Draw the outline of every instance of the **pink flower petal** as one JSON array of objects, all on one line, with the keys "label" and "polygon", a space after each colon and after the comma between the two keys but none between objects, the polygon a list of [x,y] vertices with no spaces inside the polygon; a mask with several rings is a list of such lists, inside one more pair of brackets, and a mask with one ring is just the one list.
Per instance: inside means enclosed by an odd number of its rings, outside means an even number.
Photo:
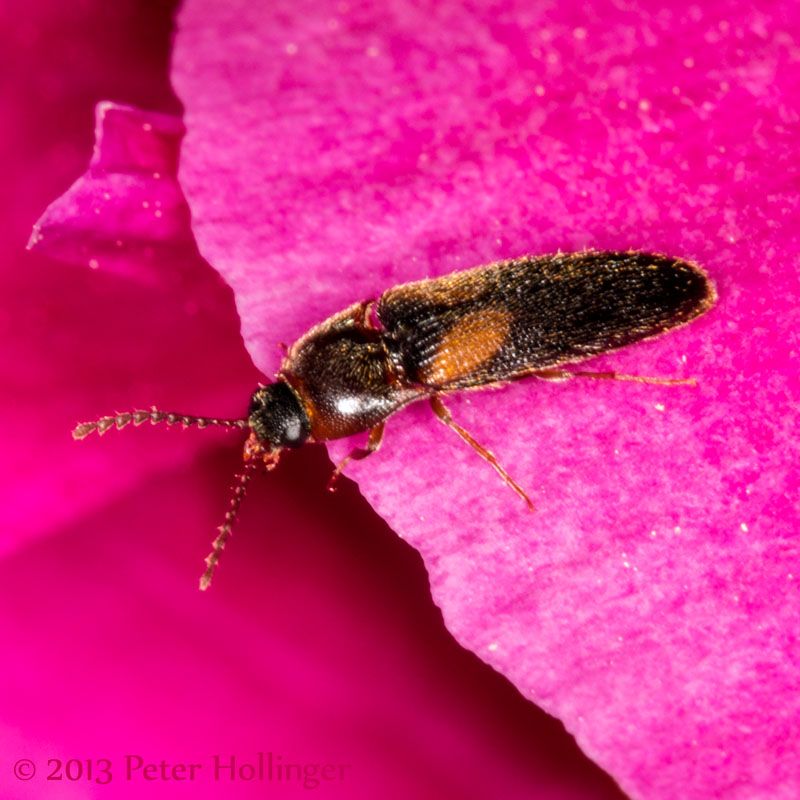
[{"label": "pink flower petal", "polygon": [[[0,633],[3,649],[0,797],[132,797],[252,797],[297,795],[297,782],[218,782],[211,775],[214,753],[251,761],[260,749],[303,763],[346,761],[353,772],[321,788],[328,797],[505,797],[618,798],[613,781],[582,757],[558,723],[521,699],[511,685],[453,642],[431,604],[424,571],[415,552],[397,540],[349,484],[332,497],[323,489],[329,466],[323,451],[311,448],[284,459],[281,470],[253,489],[213,590],[201,595],[195,588],[201,561],[224,507],[229,479],[241,462],[238,449],[224,433],[139,428],[75,443],[68,434],[75,422],[110,410],[149,405],[228,415],[241,413],[258,376],[241,344],[229,291],[191,247],[167,259],[169,242],[145,223],[136,228],[136,201],[151,197],[133,147],[122,148],[128,159],[105,160],[107,174],[137,177],[116,183],[131,194],[101,198],[96,166],[81,181],[88,198],[72,208],[93,218],[61,216],[45,233],[45,247],[59,240],[80,265],[97,256],[98,270],[68,266],[23,248],[37,214],[86,167],[93,101],[107,95],[174,110],[165,71],[170,4],[91,0],[78,4],[32,0],[10,6],[3,17],[7,57],[16,67],[0,96],[0,139],[15,156],[3,164],[6,213],[0,215],[0,329],[6,335],[0,351],[3,533],[0,566]],[[197,781],[125,780],[125,754],[138,753],[154,763],[202,762]],[[111,759],[113,783],[100,786],[85,773],[77,780],[47,781],[52,759]],[[39,770],[28,783],[13,776],[14,761],[32,758]],[[110,258],[112,235],[127,237],[121,260]],[[99,151],[112,153],[115,140],[107,123]],[[116,117],[126,141],[125,117],[136,120],[136,111]],[[95,216],[92,201],[105,200]]]},{"label": "pink flower petal", "polygon": [[[246,345],[260,369],[274,373],[280,358],[277,342],[290,342],[325,316],[396,283],[530,252],[599,248],[655,250],[698,260],[717,281],[720,303],[706,318],[666,337],[593,362],[598,369],[699,379],[698,390],[609,383],[525,384],[451,399],[454,417],[495,453],[533,497],[538,511],[531,515],[479,459],[419,406],[393,418],[382,453],[347,470],[376,510],[424,556],[435,599],[456,638],[512,680],[523,694],[563,720],[585,750],[635,798],[797,796],[800,705],[796,662],[798,485],[797,369],[792,348],[797,324],[798,180],[795,46],[785,27],[795,8],[787,0],[772,4],[770,14],[726,3],[641,7],[555,5],[538,7],[512,0],[483,8],[459,3],[282,5],[268,13],[259,5],[188,0],[182,10],[173,70],[189,128],[180,169],[201,251],[234,287]],[[353,443],[340,441],[329,448],[340,459]]]},{"label": "pink flower petal", "polygon": [[[330,498],[323,488],[327,458],[291,460],[252,494],[234,543],[209,594],[196,591],[198,535],[219,512],[216,487],[225,486],[238,455],[220,446],[188,467],[150,476],[140,488],[52,538],[0,562],[0,595],[17,599],[17,609],[0,617],[4,649],[15,656],[5,664],[1,739],[8,768],[0,774],[2,797],[46,796],[48,758],[109,758],[113,783],[96,789],[92,782],[62,782],[78,796],[139,797],[293,797],[299,790],[297,779],[230,780],[228,771],[214,779],[214,755],[257,765],[259,752],[276,754],[285,762],[337,765],[332,777],[317,788],[332,798],[475,797],[537,797],[573,800],[619,798],[610,780],[571,758],[558,723],[519,700],[512,688],[451,640],[429,600],[424,571],[416,555],[359,509],[352,486]],[[126,757],[135,753],[153,764],[201,763],[194,781],[145,780],[140,770],[126,778]],[[24,756],[40,767],[35,780],[25,785],[14,779],[10,767]],[[51,580],[63,589],[59,595],[32,596],[31,588]],[[320,488],[298,495],[298,487],[309,472]]]},{"label": "pink flower petal", "polygon": [[[109,276],[80,275],[42,259],[33,259],[34,270],[9,270],[5,323],[18,334],[3,352],[6,374],[12,375],[17,395],[31,398],[26,410],[30,425],[21,425],[16,415],[8,415],[2,425],[7,452],[16,454],[2,489],[5,533],[0,550],[13,550],[28,539],[69,521],[130,486],[137,473],[176,463],[212,443],[216,433],[207,438],[177,437],[162,449],[152,445],[162,437],[150,431],[121,444],[112,434],[102,442],[89,440],[78,447],[69,434],[76,422],[137,406],[189,411],[188,402],[209,415],[242,416],[258,374],[242,353],[227,289],[197,254],[189,225],[188,208],[175,178],[178,146],[184,127],[179,118],[102,102],[97,108],[97,142],[89,171],[63,196],[52,203],[36,226],[28,247],[38,254],[100,269]],[[133,279],[122,286],[113,275]],[[37,502],[44,490],[48,503]],[[49,465],[42,470],[45,452]],[[186,385],[194,387],[188,399]]]},{"label": "pink flower petal", "polygon": [[65,262],[106,269],[157,286],[174,285],[178,266],[184,265],[193,248],[188,209],[176,179],[179,147],[184,128],[180,118],[103,101],[96,108],[96,147],[88,171],[69,190],[50,205],[34,228],[29,244],[30,249]]}]

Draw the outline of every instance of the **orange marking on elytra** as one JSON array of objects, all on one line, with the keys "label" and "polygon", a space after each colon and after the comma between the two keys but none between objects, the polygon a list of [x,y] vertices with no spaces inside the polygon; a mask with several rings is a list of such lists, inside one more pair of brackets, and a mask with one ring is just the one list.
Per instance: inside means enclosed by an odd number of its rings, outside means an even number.
[{"label": "orange marking on elytra", "polygon": [[420,379],[427,385],[447,384],[469,374],[496,354],[507,340],[512,320],[511,314],[497,309],[488,309],[468,314],[458,321],[442,338],[434,358],[420,370]]}]

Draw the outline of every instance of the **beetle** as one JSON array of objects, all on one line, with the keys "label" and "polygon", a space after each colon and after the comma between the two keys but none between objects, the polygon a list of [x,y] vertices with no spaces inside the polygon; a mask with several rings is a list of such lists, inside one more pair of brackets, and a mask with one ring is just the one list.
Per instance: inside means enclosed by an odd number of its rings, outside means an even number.
[{"label": "beetle", "polygon": [[353,449],[335,468],[328,485],[331,490],[348,461],[365,458],[381,447],[387,418],[411,403],[428,399],[435,416],[477,451],[532,510],[532,502],[491,453],[455,422],[441,397],[453,392],[495,386],[528,377],[563,381],[578,377],[625,380],[662,384],[695,384],[692,379],[668,379],[561,369],[567,365],[653,337],[687,323],[709,310],[717,299],[714,287],[702,268],[686,260],[636,251],[612,252],[588,251],[514,259],[393,287],[375,299],[358,302],[313,327],[289,349],[273,382],[259,387],[251,397],[247,418],[221,419],[143,410],[112,415],[78,425],[72,433],[75,438],[143,422],[206,426],[217,425],[250,430],[243,454],[245,467],[237,479],[229,509],[208,557],[200,588],[207,589],[255,467],[274,470],[282,450],[368,432],[366,447]]}]

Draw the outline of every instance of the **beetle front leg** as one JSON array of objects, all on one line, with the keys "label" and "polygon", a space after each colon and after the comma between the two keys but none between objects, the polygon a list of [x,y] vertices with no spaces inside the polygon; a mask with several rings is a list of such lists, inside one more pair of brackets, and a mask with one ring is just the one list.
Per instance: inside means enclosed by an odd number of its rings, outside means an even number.
[{"label": "beetle front leg", "polygon": [[338,478],[345,466],[352,460],[361,460],[365,458],[378,450],[382,443],[386,424],[385,421],[370,429],[366,448],[355,448],[337,465],[328,482],[327,487],[328,491],[335,491]]},{"label": "beetle front leg", "polygon": [[430,398],[430,405],[436,415],[442,422],[453,430],[496,470],[506,484],[516,492],[526,503],[530,510],[534,510],[534,506],[522,488],[516,483],[499,463],[493,453],[480,445],[465,429],[455,423],[450,413],[439,396],[436,395]]}]

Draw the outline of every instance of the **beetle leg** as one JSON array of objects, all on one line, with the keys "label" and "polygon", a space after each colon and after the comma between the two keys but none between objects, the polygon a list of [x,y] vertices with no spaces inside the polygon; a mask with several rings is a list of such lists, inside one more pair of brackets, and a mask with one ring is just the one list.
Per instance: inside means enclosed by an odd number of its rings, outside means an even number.
[{"label": "beetle leg", "polygon": [[344,467],[352,460],[360,460],[365,458],[378,450],[382,443],[386,424],[385,421],[370,429],[366,448],[355,448],[337,465],[328,482],[327,487],[328,491],[335,491],[336,487],[336,482]]},{"label": "beetle leg", "polygon": [[616,380],[637,382],[649,384],[670,385],[684,385],[697,386],[696,379],[674,379],[647,377],[609,372],[572,371],[562,370],[535,370],[524,377],[533,376],[543,380],[558,381],[563,381],[572,379],[576,377],[582,377],[601,380]]},{"label": "beetle leg", "polygon": [[522,488],[516,483],[499,463],[493,453],[483,447],[463,428],[453,421],[452,416],[438,395],[430,397],[430,405],[438,419],[453,430],[496,470],[506,484],[514,490],[526,503],[530,510],[534,510],[534,506]]}]

